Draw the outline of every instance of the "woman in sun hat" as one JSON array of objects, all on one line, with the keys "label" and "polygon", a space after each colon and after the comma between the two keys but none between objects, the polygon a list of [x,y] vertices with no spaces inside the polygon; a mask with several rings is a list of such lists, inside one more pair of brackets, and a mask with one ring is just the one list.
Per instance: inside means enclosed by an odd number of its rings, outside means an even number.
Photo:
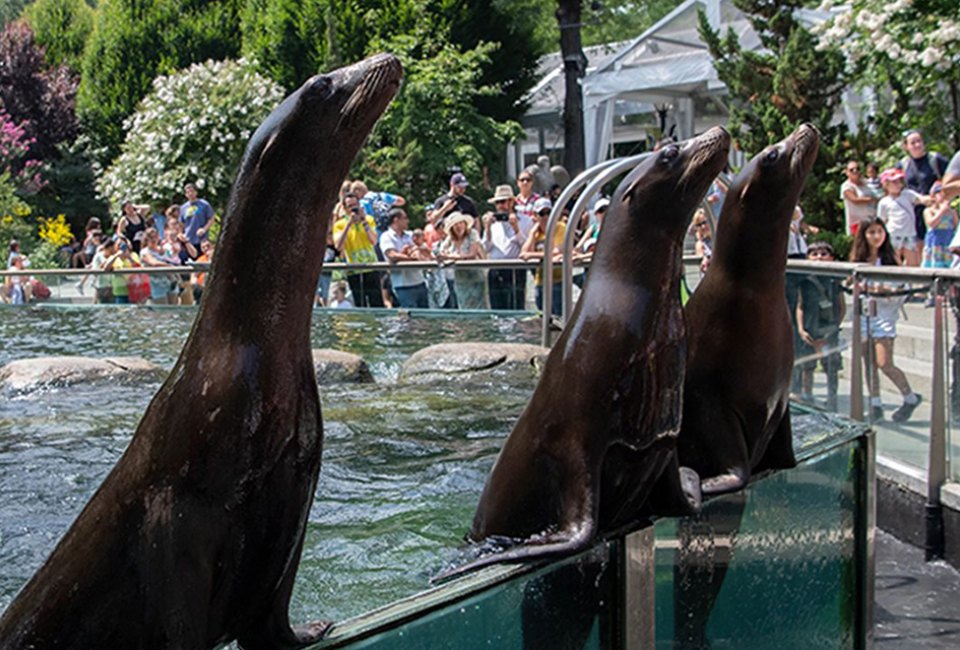
[{"label": "woman in sun hat", "polygon": [[[445,238],[439,245],[437,258],[442,261],[454,261],[483,259],[484,255],[480,238],[474,227],[474,218],[470,215],[458,212],[454,212],[447,215],[444,221]],[[487,294],[486,271],[482,269],[464,268],[448,268],[446,270],[447,279],[452,291],[456,297],[455,307],[462,309],[490,309]]]}]

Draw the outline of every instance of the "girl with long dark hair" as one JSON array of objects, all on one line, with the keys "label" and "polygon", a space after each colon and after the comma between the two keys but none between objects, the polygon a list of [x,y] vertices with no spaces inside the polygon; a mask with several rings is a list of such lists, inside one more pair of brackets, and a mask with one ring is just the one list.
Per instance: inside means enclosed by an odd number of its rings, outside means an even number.
[{"label": "girl with long dark hair", "polygon": [[[892,295],[897,287],[875,282],[869,282],[864,285],[865,294],[876,302],[876,315],[871,317],[866,309],[861,320],[862,351],[867,374],[870,394],[870,416],[873,421],[883,419],[883,407],[880,392],[878,371],[882,371],[895,385],[903,397],[903,404],[893,412],[891,419],[897,423],[908,420],[923,397],[913,391],[903,371],[894,364],[894,343],[896,336],[896,325],[903,300],[902,296]],[[850,261],[881,266],[895,266],[900,263],[883,221],[877,218],[863,220],[859,225],[850,254]]]}]

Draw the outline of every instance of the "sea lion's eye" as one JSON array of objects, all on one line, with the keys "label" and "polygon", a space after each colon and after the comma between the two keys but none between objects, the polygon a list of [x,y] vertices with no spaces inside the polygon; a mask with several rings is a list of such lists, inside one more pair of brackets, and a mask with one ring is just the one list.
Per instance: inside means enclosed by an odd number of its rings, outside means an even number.
[{"label": "sea lion's eye", "polygon": [[777,161],[779,157],[779,150],[776,148],[772,148],[763,156],[763,162],[766,164],[771,164]]},{"label": "sea lion's eye", "polygon": [[311,95],[320,98],[324,98],[330,95],[332,84],[330,78],[326,75],[321,75],[313,79],[309,87],[309,91]]},{"label": "sea lion's eye", "polygon": [[661,156],[661,160],[665,161],[670,161],[678,157],[680,152],[679,147],[672,145],[663,150]]}]

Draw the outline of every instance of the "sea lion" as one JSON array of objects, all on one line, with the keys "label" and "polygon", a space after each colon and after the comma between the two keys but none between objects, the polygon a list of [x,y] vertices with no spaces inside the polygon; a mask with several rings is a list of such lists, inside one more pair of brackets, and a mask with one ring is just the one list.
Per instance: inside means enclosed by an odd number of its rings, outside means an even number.
[{"label": "sea lion", "polygon": [[786,250],[791,218],[818,151],[819,134],[812,125],[804,124],[783,141],[768,147],[748,163],[732,182],[722,209],[710,267],[686,306],[688,351],[682,423],[678,449],[681,464],[693,468],[701,477],[705,495],[741,489],[755,470],[795,467],[788,403],[793,361],[793,333],[785,295]]},{"label": "sea lion", "polygon": [[726,161],[731,138],[723,128],[715,128],[684,145],[670,145],[642,162],[618,187],[598,241],[587,284],[569,322],[547,358],[541,379],[530,401],[506,441],[486,483],[468,536],[473,542],[495,537],[523,541],[523,546],[481,558],[443,577],[499,562],[525,560],[570,553],[587,546],[600,531],[608,531],[638,519],[658,478],[670,467],[668,482],[677,492],[662,500],[680,502],[686,511],[700,508],[697,481],[683,494],[673,452],[679,427],[685,354],[685,340],[679,288],[682,265],[682,241],[694,209]]},{"label": "sea lion", "polygon": [[39,571],[29,581],[0,619],[0,648],[208,648],[235,639],[245,648],[297,647],[318,640],[330,625],[322,622],[291,630],[287,610],[321,462],[322,421],[310,346],[312,302],[323,259],[318,254],[341,182],[367,135],[396,92],[403,72],[395,56],[380,55],[351,66],[312,78],[271,113],[250,140],[231,194],[208,286],[194,326],[174,369],[147,409],[126,451]]}]

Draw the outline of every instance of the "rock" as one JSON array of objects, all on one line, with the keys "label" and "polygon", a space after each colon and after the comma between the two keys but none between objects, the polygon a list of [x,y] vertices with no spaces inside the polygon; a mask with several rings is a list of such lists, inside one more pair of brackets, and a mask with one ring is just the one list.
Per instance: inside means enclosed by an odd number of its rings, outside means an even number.
[{"label": "rock", "polygon": [[420,350],[407,359],[400,372],[399,381],[410,383],[428,383],[438,381],[454,381],[468,383],[479,381],[493,381],[517,385],[534,385],[539,377],[539,370],[550,349],[530,344],[465,342],[437,344]]},{"label": "rock", "polygon": [[0,390],[23,393],[49,387],[62,387],[80,383],[106,379],[112,380],[151,377],[160,377],[165,373],[162,368],[140,357],[108,357],[96,359],[78,356],[59,356],[17,360],[9,363],[0,369]]},{"label": "rock", "polygon": [[362,357],[350,353],[329,349],[318,349],[312,351],[313,358],[318,384],[323,385],[342,383],[373,383],[374,379],[367,364]]}]

